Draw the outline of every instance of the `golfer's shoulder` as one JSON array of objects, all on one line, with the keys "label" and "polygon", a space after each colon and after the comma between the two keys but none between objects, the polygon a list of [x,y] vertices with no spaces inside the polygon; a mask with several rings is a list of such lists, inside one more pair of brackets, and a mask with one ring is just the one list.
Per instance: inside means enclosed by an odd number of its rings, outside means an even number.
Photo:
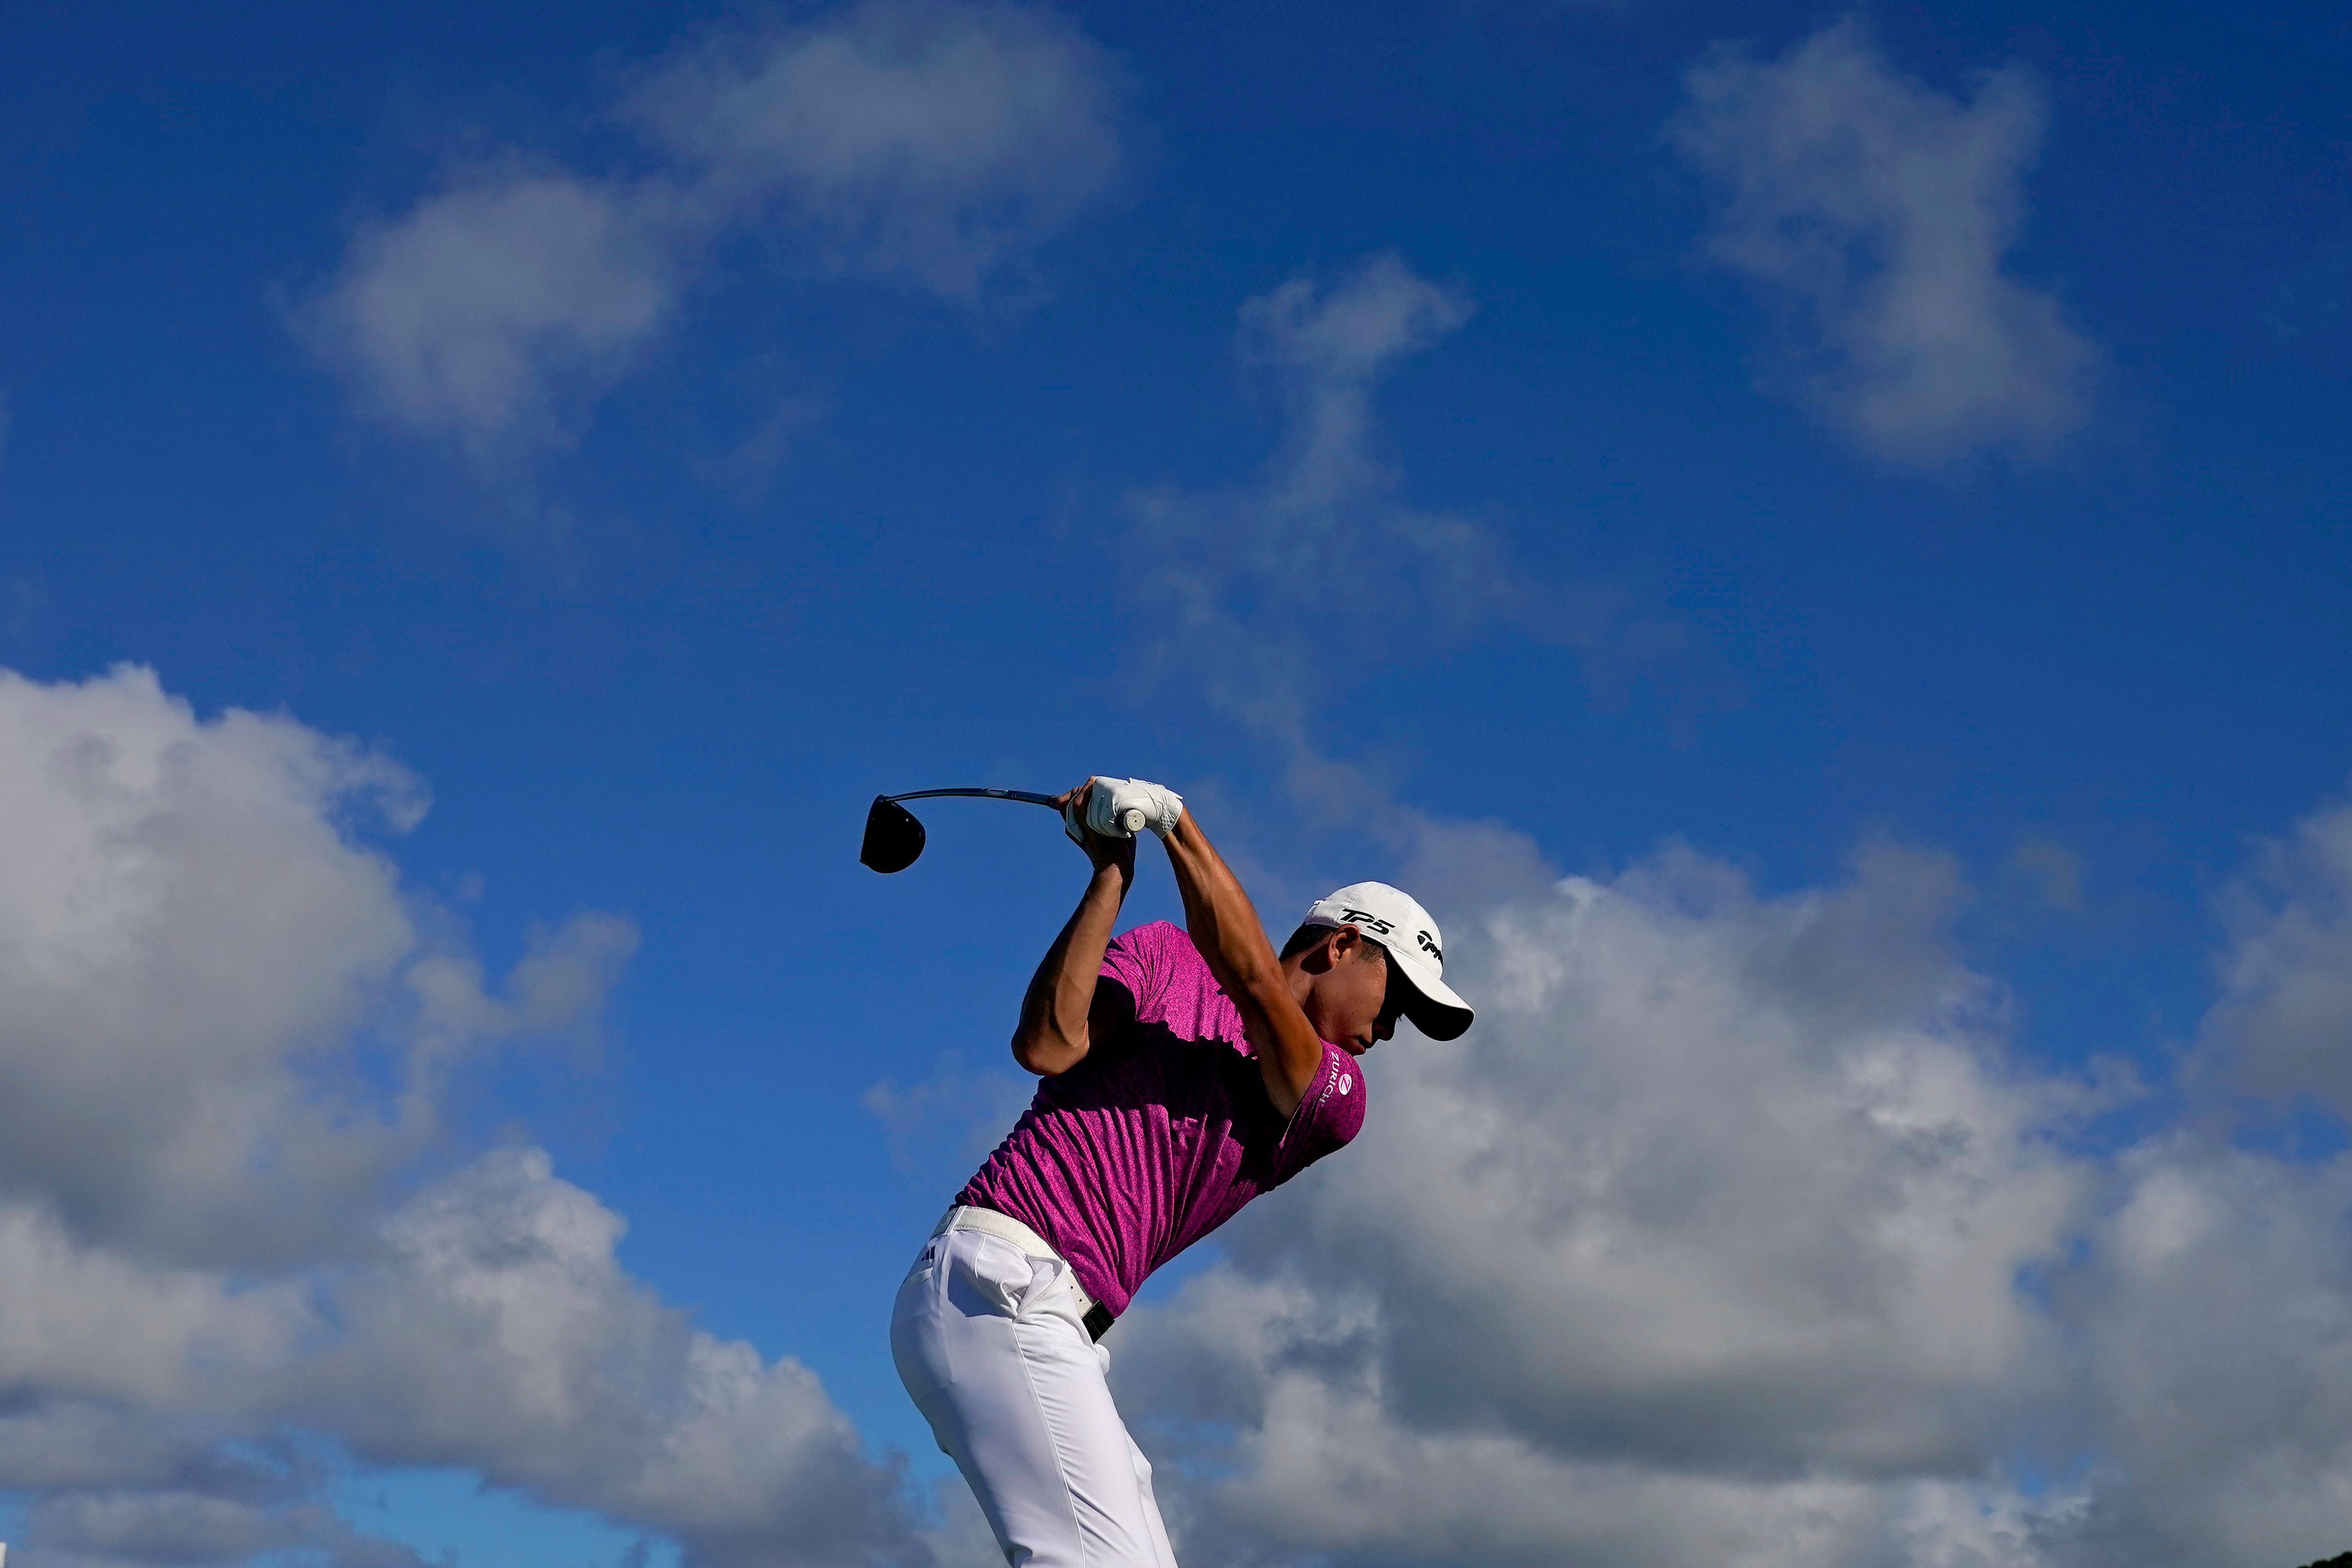
[{"label": "golfer's shoulder", "polygon": [[1139,1016],[1157,1016],[1165,1007],[1181,1009],[1191,997],[1215,985],[1206,963],[1182,928],[1163,920],[1139,925],[1117,937],[1109,945],[1103,968],[1103,975],[1122,984],[1136,1000]]},{"label": "golfer's shoulder", "polygon": [[1197,961],[1198,955],[1183,928],[1165,920],[1148,922],[1136,926],[1116,939],[1117,943],[1127,944],[1133,952],[1164,962],[1188,952]]},{"label": "golfer's shoulder", "polygon": [[1160,989],[1171,974],[1181,971],[1181,950],[1190,951],[1190,942],[1181,929],[1164,921],[1141,924],[1114,937],[1108,946],[1102,968],[1103,976],[1120,983],[1139,1003]]}]

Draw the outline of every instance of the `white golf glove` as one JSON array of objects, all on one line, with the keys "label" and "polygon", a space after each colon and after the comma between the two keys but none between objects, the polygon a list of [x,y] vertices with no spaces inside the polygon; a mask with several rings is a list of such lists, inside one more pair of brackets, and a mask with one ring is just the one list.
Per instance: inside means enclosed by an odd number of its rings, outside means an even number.
[{"label": "white golf glove", "polygon": [[[1143,780],[1098,777],[1086,798],[1085,826],[1101,837],[1127,837],[1146,827],[1164,839],[1177,826],[1184,813],[1181,797],[1167,788]],[[1078,837],[1076,823],[1067,824],[1072,838]]]}]

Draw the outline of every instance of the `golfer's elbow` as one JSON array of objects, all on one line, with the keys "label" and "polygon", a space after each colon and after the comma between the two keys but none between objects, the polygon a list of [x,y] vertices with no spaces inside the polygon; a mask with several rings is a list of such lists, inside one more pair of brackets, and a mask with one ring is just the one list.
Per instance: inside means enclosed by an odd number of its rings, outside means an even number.
[{"label": "golfer's elbow", "polygon": [[1011,1043],[1012,1054],[1018,1064],[1025,1070],[1041,1077],[1054,1077],[1066,1070],[1086,1056],[1089,1042],[1084,1029],[1074,1039],[1057,1029],[1024,1030],[1015,1034]]}]

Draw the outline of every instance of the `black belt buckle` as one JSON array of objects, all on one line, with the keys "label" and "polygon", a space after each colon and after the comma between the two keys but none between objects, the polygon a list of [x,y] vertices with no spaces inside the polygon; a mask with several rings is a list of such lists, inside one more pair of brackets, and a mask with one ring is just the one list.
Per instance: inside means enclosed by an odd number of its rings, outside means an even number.
[{"label": "black belt buckle", "polygon": [[1115,1316],[1101,1303],[1095,1303],[1085,1314],[1083,1323],[1092,1342],[1099,1342],[1115,1321]]}]

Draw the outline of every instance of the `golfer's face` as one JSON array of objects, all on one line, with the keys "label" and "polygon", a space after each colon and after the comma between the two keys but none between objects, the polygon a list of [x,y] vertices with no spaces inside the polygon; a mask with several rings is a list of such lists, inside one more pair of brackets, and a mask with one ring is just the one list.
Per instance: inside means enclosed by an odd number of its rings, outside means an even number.
[{"label": "golfer's face", "polygon": [[1314,996],[1320,1016],[1311,1019],[1322,1037],[1360,1057],[1375,1044],[1391,1037],[1405,990],[1401,979],[1392,987],[1386,956],[1374,943],[1360,939],[1336,956],[1332,967],[1318,979]]}]

